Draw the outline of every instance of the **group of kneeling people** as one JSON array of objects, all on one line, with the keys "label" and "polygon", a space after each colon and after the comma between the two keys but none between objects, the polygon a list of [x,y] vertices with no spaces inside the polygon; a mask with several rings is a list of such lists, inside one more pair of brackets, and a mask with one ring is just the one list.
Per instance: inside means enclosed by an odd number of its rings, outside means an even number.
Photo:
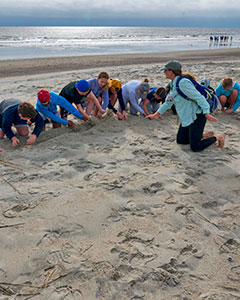
[{"label": "group of kneeling people", "polygon": [[[180,122],[179,129],[177,135],[177,143],[182,144],[189,144],[192,151],[201,151],[212,144],[216,143],[217,147],[223,147],[225,140],[225,133],[215,135],[213,131],[204,133],[204,128],[207,120],[214,122],[218,120],[210,114],[210,107],[206,99],[196,88],[190,79],[195,77],[188,73],[182,73],[182,67],[179,61],[174,60],[168,62],[163,68],[166,78],[172,80],[167,87],[150,87],[148,79],[143,81],[136,80],[132,80],[123,85],[121,81],[117,79],[110,79],[108,72],[100,72],[97,78],[86,80],[71,82],[64,87],[58,95],[54,92],[43,89],[38,92],[38,96],[36,108],[31,104],[17,99],[9,99],[3,100],[0,104],[0,140],[6,135],[12,142],[12,144],[15,148],[20,142],[12,130],[13,124],[20,136],[29,136],[29,124],[36,124],[26,143],[30,145],[34,144],[37,138],[48,122],[52,122],[53,128],[60,127],[62,124],[71,128],[75,126],[74,122],[67,119],[69,114],[73,114],[77,118],[87,121],[91,114],[100,119],[107,109],[111,109],[117,116],[118,120],[128,120],[126,111],[128,108],[131,114],[136,115],[141,114],[150,119],[155,119],[161,117],[165,111],[172,107],[173,111],[178,115]],[[210,86],[210,82],[206,77],[200,82],[214,92],[218,103],[215,108],[230,113],[234,112],[240,105],[240,85],[229,78],[225,78],[215,91]],[[179,86],[187,98],[179,94],[179,89],[176,84],[179,77],[182,77]],[[115,105],[118,100],[120,106],[116,110]],[[1,147],[0,151],[4,151]]]}]

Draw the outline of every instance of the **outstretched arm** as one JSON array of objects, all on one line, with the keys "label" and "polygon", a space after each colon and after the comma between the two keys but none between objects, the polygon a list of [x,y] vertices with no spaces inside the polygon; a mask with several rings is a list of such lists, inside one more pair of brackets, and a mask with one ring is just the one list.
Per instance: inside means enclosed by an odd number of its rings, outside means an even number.
[{"label": "outstretched arm", "polygon": [[160,115],[158,111],[153,114],[149,114],[145,117],[148,118],[151,120],[160,118],[162,115]]},{"label": "outstretched arm", "polygon": [[147,104],[149,103],[149,99],[145,98],[143,101],[142,107],[144,111],[146,116],[150,114],[149,113],[147,109]]}]

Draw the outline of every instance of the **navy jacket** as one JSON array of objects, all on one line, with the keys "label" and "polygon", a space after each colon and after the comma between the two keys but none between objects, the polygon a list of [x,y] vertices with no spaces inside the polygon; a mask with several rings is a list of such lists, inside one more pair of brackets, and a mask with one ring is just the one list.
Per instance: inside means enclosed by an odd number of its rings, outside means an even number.
[{"label": "navy jacket", "polygon": [[[11,129],[12,124],[20,125],[23,124],[23,125],[28,123],[20,117],[18,113],[18,105],[20,104],[18,104],[8,108],[2,115],[2,123],[0,126],[3,130],[6,135],[10,140],[14,136],[15,136]],[[35,127],[32,133],[36,135],[37,136],[39,136],[42,130],[45,123],[44,119],[43,119],[39,113],[37,113],[36,117],[29,120],[33,123],[35,123]]]}]

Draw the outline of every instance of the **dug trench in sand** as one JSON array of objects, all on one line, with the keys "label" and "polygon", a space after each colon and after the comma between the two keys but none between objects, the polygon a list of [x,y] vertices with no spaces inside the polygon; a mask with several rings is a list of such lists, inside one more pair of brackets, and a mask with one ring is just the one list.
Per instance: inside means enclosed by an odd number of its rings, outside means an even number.
[{"label": "dug trench in sand", "polygon": [[[0,299],[52,299],[166,299],[172,300],[195,299],[208,300],[213,299],[236,300],[240,298],[239,279],[240,252],[239,233],[239,171],[240,167],[239,122],[234,115],[217,113],[218,123],[207,123],[206,130],[226,133],[226,146],[222,149],[212,146],[201,153],[192,153],[188,146],[178,146],[175,140],[178,123],[176,116],[169,110],[161,119],[150,121],[143,117],[129,116],[129,121],[120,121],[110,112],[100,120],[93,119],[86,123],[78,120],[76,129],[60,128],[54,130],[49,127],[42,133],[34,146],[20,146],[14,149],[7,139],[1,140],[1,147],[7,150],[0,154],[0,207],[1,211],[0,228]],[[96,76],[100,70],[105,70],[114,78],[120,78],[124,83],[130,80],[149,78],[152,86],[165,86],[168,82],[160,69],[166,61],[173,58],[181,60],[184,70],[194,74],[197,78],[208,77],[215,88],[225,75],[240,79],[240,61],[226,56],[221,62],[216,59],[184,61],[173,53],[165,61],[146,64],[113,66],[61,72],[19,76],[15,70],[14,76],[1,78],[1,98],[15,97],[36,104],[36,91],[45,86],[58,93],[64,85],[70,81]]]}]

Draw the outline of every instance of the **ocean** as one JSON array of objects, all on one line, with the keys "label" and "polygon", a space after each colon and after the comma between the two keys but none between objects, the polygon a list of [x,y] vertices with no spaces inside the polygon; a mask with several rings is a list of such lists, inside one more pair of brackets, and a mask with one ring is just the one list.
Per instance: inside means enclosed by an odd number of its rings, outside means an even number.
[{"label": "ocean", "polygon": [[[162,52],[186,50],[192,50],[211,49],[227,47],[238,48],[240,45],[240,28],[180,28],[158,27],[0,27],[0,60],[29,58],[48,57],[74,56],[110,54],[141,53]],[[211,35],[214,41],[209,40]],[[221,40],[220,36],[227,37]]]}]

